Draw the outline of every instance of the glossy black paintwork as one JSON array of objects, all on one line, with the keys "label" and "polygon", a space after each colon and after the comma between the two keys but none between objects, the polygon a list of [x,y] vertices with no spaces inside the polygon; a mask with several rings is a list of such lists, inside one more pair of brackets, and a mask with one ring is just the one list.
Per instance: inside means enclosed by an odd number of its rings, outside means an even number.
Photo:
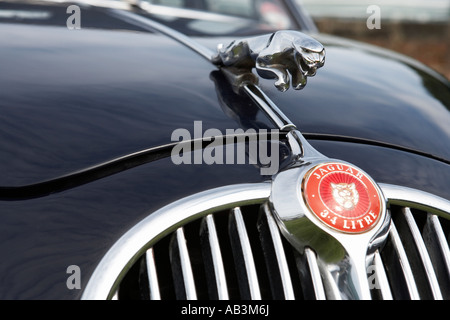
[{"label": "glossy black paintwork", "polygon": [[[0,131],[3,138],[0,144],[2,185],[13,186],[29,184],[52,178],[134,152],[171,142],[171,133],[178,128],[192,129],[195,120],[202,120],[205,128],[237,128],[237,124],[224,115],[218,104],[214,84],[208,76],[214,67],[190,50],[167,38],[151,34],[133,34],[122,32],[80,30],[72,32],[65,28],[10,25],[3,26],[1,55],[5,65],[0,82],[2,89],[0,101],[1,124]],[[174,62],[180,67],[173,68]]]},{"label": "glossy black paintwork", "polygon": [[[1,133],[4,138],[0,143],[0,172],[2,176],[2,186],[21,186],[50,179],[134,152],[171,142],[171,134],[177,128],[191,129],[195,120],[203,120],[203,128],[233,129],[239,126],[220,109],[214,84],[209,74],[216,68],[189,49],[183,47],[173,40],[154,34],[88,30],[70,31],[66,28],[13,25],[2,26],[5,31],[0,36],[3,44],[0,50],[4,64],[0,84],[3,90],[0,95]],[[450,138],[449,87],[425,71],[375,51],[363,51],[363,47],[356,48],[326,38],[327,63],[301,92],[290,90],[283,94],[276,92],[271,81],[262,81],[263,88],[302,132],[365,139],[412,149],[449,161],[450,157]]]},{"label": "glossy black paintwork", "polygon": [[[269,126],[248,99],[234,95],[214,66],[175,41],[154,33],[135,33],[120,31],[91,30],[69,31],[65,27],[10,24],[1,24],[0,55],[2,59],[0,79],[0,174],[2,187],[21,186],[44,181],[139,151],[170,143],[173,130],[184,127],[192,132],[193,121],[202,120],[204,128],[231,129]],[[290,90],[283,94],[274,91],[272,82],[262,81],[261,86],[306,135],[314,146],[325,155],[349,161],[361,167],[379,182],[398,184],[431,192],[450,200],[450,177],[449,90],[447,85],[422,68],[379,52],[323,38],[328,53],[326,64],[301,92]],[[71,299],[81,297],[82,290],[69,290],[66,285],[68,265],[77,265],[81,268],[83,289],[99,260],[121,235],[153,211],[181,197],[222,185],[264,181],[257,168],[250,165],[174,165],[168,157],[127,168],[127,162],[114,174],[45,196],[21,200],[0,201],[0,299]],[[202,40],[209,45],[225,39]],[[238,104],[246,105],[245,112],[239,112]]]}]

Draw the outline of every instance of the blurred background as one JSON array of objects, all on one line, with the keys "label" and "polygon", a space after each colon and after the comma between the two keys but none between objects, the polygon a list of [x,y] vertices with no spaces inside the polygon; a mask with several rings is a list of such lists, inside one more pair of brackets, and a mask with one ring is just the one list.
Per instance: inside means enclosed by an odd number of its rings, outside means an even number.
[{"label": "blurred background", "polygon": [[[410,56],[424,63],[450,79],[450,0],[296,0],[305,7],[321,32],[349,38],[381,46]],[[369,29],[367,25],[368,19],[371,25],[376,14],[372,6],[379,9],[380,23],[379,28]]]}]

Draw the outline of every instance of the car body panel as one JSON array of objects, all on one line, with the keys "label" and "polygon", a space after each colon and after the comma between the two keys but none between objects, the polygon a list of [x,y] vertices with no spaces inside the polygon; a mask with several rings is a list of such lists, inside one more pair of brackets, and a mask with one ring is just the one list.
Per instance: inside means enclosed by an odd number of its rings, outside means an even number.
[{"label": "car body panel", "polygon": [[[219,104],[215,87],[210,75],[216,68],[189,49],[161,35],[93,30],[72,31],[55,27],[22,26],[10,24],[5,26],[7,32],[2,33],[2,55],[5,63],[1,83],[1,129],[6,139],[2,139],[0,150],[9,156],[2,157],[0,169],[3,177],[3,186],[20,186],[54,178],[131,153],[172,142],[171,133],[178,128],[185,128],[193,132],[194,121],[202,121],[203,129],[214,128],[221,130],[239,128],[238,124],[224,114]],[[446,161],[450,160],[450,149],[442,146],[450,145],[450,114],[448,109],[450,99],[446,84],[429,74],[397,60],[393,60],[378,54],[340,45],[327,45],[327,63],[320,75],[310,79],[308,87],[301,91],[290,90],[283,94],[277,92],[269,81],[262,81],[261,86],[302,132],[367,140],[414,150]],[[349,66],[340,61],[352,56],[352,62]],[[48,35],[44,42],[39,36],[44,32]],[[173,68],[173,61],[177,61],[177,67]]]}]

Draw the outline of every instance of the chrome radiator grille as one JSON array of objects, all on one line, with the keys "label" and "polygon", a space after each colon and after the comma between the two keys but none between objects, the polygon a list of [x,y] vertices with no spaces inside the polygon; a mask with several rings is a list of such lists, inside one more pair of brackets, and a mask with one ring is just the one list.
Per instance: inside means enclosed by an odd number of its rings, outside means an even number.
[{"label": "chrome radiator grille", "polygon": [[[122,299],[326,299],[326,277],[322,274],[316,255],[311,249],[299,255],[280,233],[267,206],[263,204],[237,207],[210,214],[181,226],[151,247],[132,267],[121,283],[115,298]],[[393,219],[388,240],[384,248],[375,254],[375,264],[368,267],[368,279],[374,299],[450,299],[450,262],[449,245],[450,225],[449,221],[436,215],[407,207],[393,206],[391,210]]]},{"label": "chrome radiator grille", "polygon": [[432,214],[406,207],[397,208],[393,207],[392,218],[389,240],[381,254],[389,281],[390,288],[383,288],[387,295],[399,299],[450,299],[450,259],[448,238],[450,233],[449,221]]},{"label": "chrome radiator grille", "polygon": [[[119,300],[125,296],[129,298],[180,299],[285,299],[302,298],[295,263],[295,258],[291,248],[281,236],[270,212],[259,205],[238,207],[208,215],[201,219],[189,223],[179,228],[146,251],[146,253],[133,268],[124,280],[125,286],[121,285],[118,295]],[[130,296],[131,291],[135,296]]]},{"label": "chrome radiator grille", "polygon": [[[328,268],[312,249],[307,248],[300,253],[282,236],[267,204],[272,186],[268,183],[227,186],[207,191],[179,200],[151,214],[123,235],[106,254],[91,277],[83,294],[83,299],[160,299],[165,300],[182,299],[231,299],[274,299],[323,300],[338,297],[336,285]],[[386,243],[373,253],[373,264],[367,266],[367,279],[373,299],[450,299],[450,201],[420,191],[392,185],[381,185],[388,202],[392,218]]]}]

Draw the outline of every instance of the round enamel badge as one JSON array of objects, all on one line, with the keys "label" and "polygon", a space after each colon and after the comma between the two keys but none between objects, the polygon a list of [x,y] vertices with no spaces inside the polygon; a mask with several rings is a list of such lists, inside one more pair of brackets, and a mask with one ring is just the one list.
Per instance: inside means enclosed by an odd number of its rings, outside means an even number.
[{"label": "round enamel badge", "polygon": [[327,163],[319,165],[311,169],[303,180],[302,187],[303,196],[310,210],[326,225],[341,232],[354,233],[360,233],[368,231],[376,224],[380,217],[382,208],[382,200],[377,188],[372,179],[355,167],[350,165],[336,162],[337,163]]}]

